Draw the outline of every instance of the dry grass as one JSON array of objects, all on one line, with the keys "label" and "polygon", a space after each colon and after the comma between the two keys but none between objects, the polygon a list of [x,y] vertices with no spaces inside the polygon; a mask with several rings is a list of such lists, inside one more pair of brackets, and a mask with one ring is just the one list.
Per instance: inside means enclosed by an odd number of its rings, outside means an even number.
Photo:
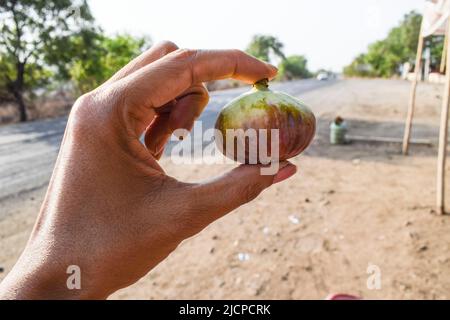
[{"label": "dry grass", "polygon": [[[69,113],[70,110],[73,103],[72,99],[61,97],[56,97],[49,99],[42,99],[38,100],[34,103],[28,103],[28,111],[29,120],[33,120],[51,118],[58,117]],[[0,124],[7,124],[12,123],[19,122],[19,111],[17,105],[13,103],[8,103],[0,106]]]}]

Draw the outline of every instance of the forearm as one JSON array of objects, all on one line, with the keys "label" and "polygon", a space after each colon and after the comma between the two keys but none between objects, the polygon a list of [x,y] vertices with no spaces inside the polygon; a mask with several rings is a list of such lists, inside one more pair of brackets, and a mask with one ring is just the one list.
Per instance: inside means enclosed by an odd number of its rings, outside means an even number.
[{"label": "forearm", "polygon": [[87,277],[79,279],[81,284],[79,288],[72,286],[74,274],[67,272],[67,266],[60,265],[60,267],[54,263],[49,263],[45,258],[43,254],[38,254],[37,259],[35,254],[27,254],[26,259],[22,257],[0,284],[0,300],[4,300],[21,299],[25,300],[60,299],[103,299],[107,298],[108,294],[101,290],[100,286],[95,285],[89,282]]}]

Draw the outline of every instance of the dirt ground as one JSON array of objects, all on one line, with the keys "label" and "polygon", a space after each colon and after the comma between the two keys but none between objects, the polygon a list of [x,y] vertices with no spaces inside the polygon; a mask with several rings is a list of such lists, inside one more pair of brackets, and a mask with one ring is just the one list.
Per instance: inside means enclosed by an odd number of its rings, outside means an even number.
[{"label": "dirt ground", "polygon": [[[307,93],[302,98],[317,113],[319,120],[319,132],[312,146],[302,155],[292,160],[299,168],[299,173],[284,183],[277,185],[261,194],[257,199],[218,221],[196,236],[182,243],[176,251],[135,285],[117,292],[111,298],[120,299],[322,299],[330,293],[342,292],[359,295],[371,299],[450,299],[450,216],[437,216],[434,210],[436,185],[436,146],[412,146],[410,157],[402,157],[399,144],[355,143],[343,146],[331,146],[328,141],[328,125],[330,120],[338,114],[348,120],[351,134],[394,137],[401,137],[408,97],[409,83],[391,80],[346,80],[322,89]],[[3,201],[0,205],[7,213],[0,223],[0,266],[5,269],[0,275],[0,281],[10,269],[25,244],[45,191],[41,189]],[[421,84],[418,91],[418,107],[413,135],[436,143],[441,99],[441,86]],[[169,174],[186,181],[197,181],[229,170],[229,165],[174,165],[168,157],[160,161]],[[367,286],[369,266],[380,270],[381,288],[374,289]],[[450,208],[450,192],[446,191],[449,199],[446,207]]]}]

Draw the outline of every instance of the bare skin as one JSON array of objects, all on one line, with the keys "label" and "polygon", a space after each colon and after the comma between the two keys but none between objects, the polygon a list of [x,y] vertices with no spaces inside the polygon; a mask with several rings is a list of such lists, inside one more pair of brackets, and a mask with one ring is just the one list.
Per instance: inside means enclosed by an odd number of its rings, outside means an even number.
[{"label": "bare skin", "polygon": [[[180,50],[173,43],[166,42],[156,45],[131,62],[100,87],[78,99],[71,112],[59,154],[44,202],[29,240],[19,260],[0,286],[0,299],[104,299],[117,290],[133,284],[169,255],[184,240],[196,234],[213,222],[238,207],[254,199],[266,188],[295,174],[297,168],[288,162],[283,162],[275,176],[262,176],[258,166],[240,166],[222,176],[197,184],[184,183],[168,176],[157,163],[171,134],[177,128],[191,129],[194,122],[208,102],[208,93],[202,82],[218,79],[232,78],[252,83],[264,78],[273,78],[276,74],[276,68],[236,50]],[[81,290],[67,289],[67,268],[72,264],[81,268]],[[146,136],[146,147],[138,141],[143,132]]]}]

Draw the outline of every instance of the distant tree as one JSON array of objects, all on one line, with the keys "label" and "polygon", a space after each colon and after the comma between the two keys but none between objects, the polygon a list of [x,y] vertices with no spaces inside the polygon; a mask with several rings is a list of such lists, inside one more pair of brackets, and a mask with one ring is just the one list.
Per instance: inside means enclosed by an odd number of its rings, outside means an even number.
[{"label": "distant tree", "polygon": [[412,63],[415,61],[415,58],[422,20],[422,15],[414,11],[412,11],[405,15],[404,18],[398,27],[393,28],[390,32],[386,40],[389,51],[404,60],[403,62],[408,61]]},{"label": "distant tree", "polygon": [[[405,15],[399,26],[393,28],[385,39],[376,42],[369,45],[368,52],[359,56],[348,66],[344,68],[344,74],[350,76],[390,77],[398,73],[402,64],[406,62],[414,64],[422,19],[422,15],[414,11]],[[427,44],[431,49],[432,59],[432,63],[438,63],[440,60],[443,38],[441,37],[431,37]]]},{"label": "distant tree", "polygon": [[346,76],[353,77],[359,76],[360,77],[369,77],[371,74],[371,65],[367,62],[365,54],[360,54],[352,63],[344,68],[343,72]]},{"label": "distant tree", "polygon": [[311,77],[311,74],[307,67],[307,60],[304,56],[298,55],[295,55],[284,58],[279,65],[278,70],[279,68],[278,77],[284,80],[288,80]]},{"label": "distant tree", "polygon": [[430,48],[430,52],[431,66],[432,70],[439,70],[441,62],[443,49],[444,47],[444,36],[431,36],[433,37],[428,37],[425,42],[425,47],[426,47]]},{"label": "distant tree", "polygon": [[83,29],[91,27],[90,23],[93,19],[86,0],[75,1],[71,0],[0,0],[0,53],[1,61],[0,66],[1,70],[0,77],[0,92],[3,96],[3,100],[12,100],[18,105],[21,121],[27,121],[27,108],[24,95],[32,93],[34,89],[47,81],[51,75],[50,67],[58,62],[58,52],[53,52],[53,57],[50,61],[45,56],[54,41],[69,37]]},{"label": "distant tree", "polygon": [[365,56],[365,60],[371,67],[372,76],[379,77],[389,77],[393,75],[397,72],[399,67],[402,62],[402,57],[400,56],[394,51],[389,47],[389,43],[386,41],[377,41],[369,46],[369,51]]},{"label": "distant tree", "polygon": [[270,62],[270,54],[273,54],[278,57],[284,60],[285,56],[283,52],[283,47],[284,47],[283,43],[279,41],[276,37],[269,35],[254,35],[249,45],[246,50],[247,53],[263,61]]},{"label": "distant tree", "polygon": [[129,35],[117,35],[113,37],[108,37],[102,34],[91,35],[88,37],[90,45],[85,47],[86,40],[81,37],[73,37],[69,46],[73,50],[72,55],[78,56],[79,58],[70,62],[68,70],[69,76],[79,93],[84,93],[93,89],[103,83],[122,67],[151,45],[150,39],[146,37],[135,38]]},{"label": "distant tree", "polygon": [[8,56],[4,54],[0,53],[0,104],[5,102],[9,102],[14,101],[12,96],[8,89],[8,83],[9,85],[8,79],[12,78],[14,74],[14,61]]},{"label": "distant tree", "polygon": [[71,80],[71,69],[75,61],[86,63],[95,58],[94,53],[98,51],[99,44],[103,36],[103,32],[99,29],[94,27],[83,29],[67,37],[60,37],[50,42],[43,50],[44,51],[43,58],[45,64],[54,67],[55,72],[54,77],[55,80],[64,82],[70,80]]}]

